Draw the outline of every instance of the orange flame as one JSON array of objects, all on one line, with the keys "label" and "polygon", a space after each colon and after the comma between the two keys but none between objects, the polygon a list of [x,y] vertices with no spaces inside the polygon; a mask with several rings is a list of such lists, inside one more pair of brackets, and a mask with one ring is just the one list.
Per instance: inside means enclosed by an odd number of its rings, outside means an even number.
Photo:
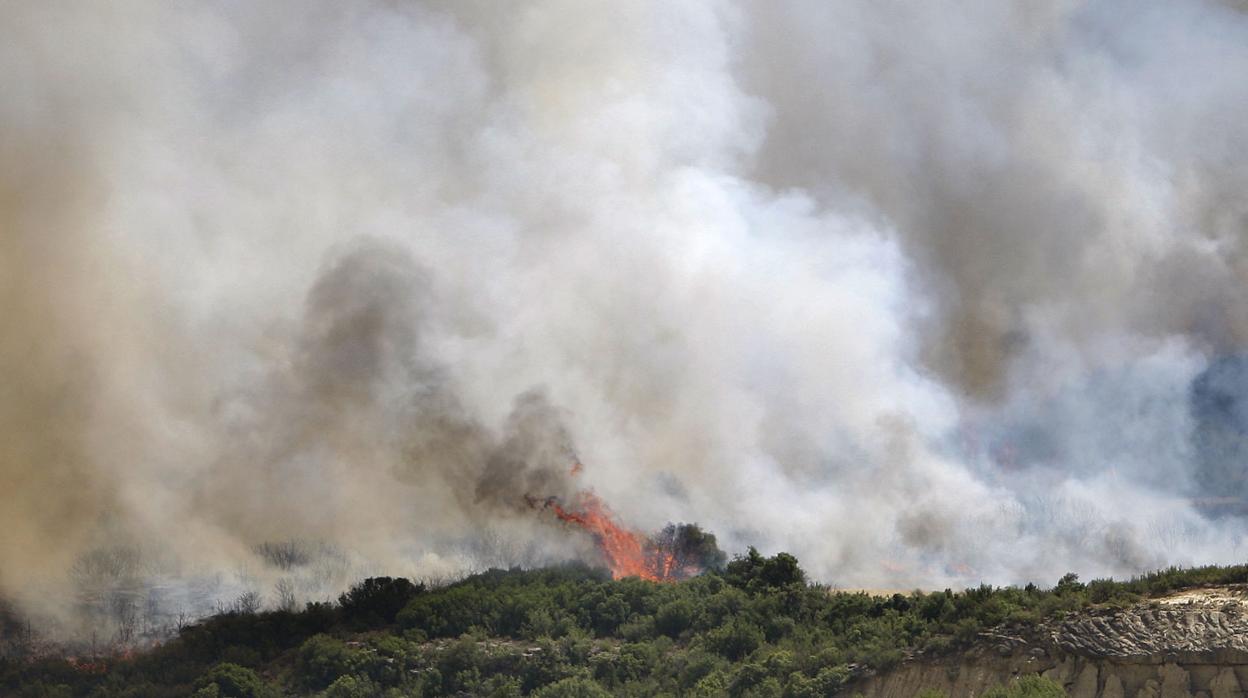
[{"label": "orange flame", "polygon": [[614,522],[610,511],[595,494],[583,492],[578,495],[578,511],[569,511],[556,502],[551,502],[550,507],[559,519],[579,526],[592,534],[615,579],[633,576],[657,582],[661,578],[647,563],[641,536],[625,529]]},{"label": "orange flame", "polygon": [[134,649],[128,648],[103,656],[96,656],[89,659],[71,655],[65,657],[66,663],[77,672],[89,674],[103,674],[108,672],[117,661],[131,660],[134,656]]},{"label": "orange flame", "polygon": [[564,507],[555,496],[542,500],[526,496],[530,506],[552,509],[558,519],[575,525],[591,534],[614,579],[636,577],[650,581],[671,581],[691,576],[700,570],[677,564],[676,553],[653,544],[646,535],[627,529],[616,522],[614,515],[602,500],[591,491],[578,492],[574,508]]}]

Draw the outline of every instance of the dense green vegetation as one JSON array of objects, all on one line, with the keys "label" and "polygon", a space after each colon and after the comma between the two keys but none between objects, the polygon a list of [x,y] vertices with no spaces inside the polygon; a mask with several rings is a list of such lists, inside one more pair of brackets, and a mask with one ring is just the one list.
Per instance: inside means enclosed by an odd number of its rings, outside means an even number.
[{"label": "dense green vegetation", "polygon": [[[752,550],[718,570],[673,585],[609,577],[605,572],[576,564],[539,570],[493,570],[435,590],[390,577],[366,580],[332,604],[310,604],[300,612],[225,613],[184,629],[174,641],[137,657],[78,664],[59,658],[0,660],[0,694],[22,696],[243,696],[320,695],[336,697],[442,695],[572,697],[595,696],[770,696],[800,698],[838,694],[863,671],[887,669],[915,652],[952,652],[974,641],[981,629],[1003,625],[1028,625],[1094,604],[1123,604],[1188,586],[1248,582],[1248,566],[1165,570],[1125,582],[1099,580],[1084,584],[1069,574],[1050,589],[981,586],[973,589],[881,597],[833,591],[808,582],[796,559],[784,553],[767,558]],[[1000,697],[1061,695],[1060,689],[1037,678],[999,689]]]}]

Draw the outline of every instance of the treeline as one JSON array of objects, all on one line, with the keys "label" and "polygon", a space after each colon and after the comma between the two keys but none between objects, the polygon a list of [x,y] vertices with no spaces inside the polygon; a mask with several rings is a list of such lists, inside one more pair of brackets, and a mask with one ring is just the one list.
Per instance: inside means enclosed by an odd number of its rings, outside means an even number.
[{"label": "treeline", "polygon": [[[837,695],[862,672],[887,669],[912,654],[954,652],[974,641],[982,630],[1003,625],[1026,626],[1095,604],[1124,604],[1189,586],[1248,582],[1248,567],[1173,568],[1124,582],[1098,580],[1085,584],[1068,574],[1051,589],[983,586],[959,592],[912,593],[881,597],[835,591],[807,581],[795,558],[783,553],[767,558],[753,549],[720,569],[680,583],[660,584],[631,579],[612,581],[606,572],[577,564],[537,570],[492,570],[440,588],[427,588],[403,579],[369,578],[331,604],[309,604],[303,611],[229,612],[184,629],[175,641],[136,657],[88,662],[57,658],[0,662],[0,694],[20,696],[198,696],[202,697],[306,695],[350,696],[744,696],[798,698]],[[1058,695],[1043,682],[1002,688],[1002,695]]]}]

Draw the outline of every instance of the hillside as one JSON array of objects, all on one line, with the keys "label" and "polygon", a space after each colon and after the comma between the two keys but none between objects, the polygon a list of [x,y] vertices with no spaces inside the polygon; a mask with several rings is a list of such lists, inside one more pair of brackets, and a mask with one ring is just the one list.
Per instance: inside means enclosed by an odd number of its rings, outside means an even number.
[{"label": "hillside", "polygon": [[401,579],[368,579],[332,604],[311,604],[301,612],[226,613],[189,627],[168,644],[132,657],[31,657],[12,653],[0,663],[0,694],[22,696],[424,696],[447,695],[498,696],[779,696],[799,698],[831,695],[910,696],[925,690],[952,695],[976,695],[1020,676],[1045,675],[1018,696],[1068,689],[1073,696],[1239,695],[1248,656],[1248,616],[1241,611],[1248,567],[1173,569],[1122,582],[1099,580],[1085,584],[1068,574],[1052,588],[991,588],[882,596],[836,591],[807,582],[795,558],[785,554],[765,557],[752,550],[718,570],[675,584],[611,578],[606,572],[576,565],[536,570],[492,570],[440,588],[426,588]]}]

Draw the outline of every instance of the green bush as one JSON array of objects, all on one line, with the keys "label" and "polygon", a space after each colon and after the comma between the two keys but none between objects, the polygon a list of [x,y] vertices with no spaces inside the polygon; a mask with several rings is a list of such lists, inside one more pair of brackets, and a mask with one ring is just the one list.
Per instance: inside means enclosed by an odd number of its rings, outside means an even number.
[{"label": "green bush", "polygon": [[379,686],[368,678],[348,675],[339,677],[320,695],[324,698],[373,698],[381,694],[381,690]]},{"label": "green bush", "polygon": [[264,683],[253,670],[230,663],[219,663],[213,667],[196,682],[197,696],[218,696],[222,698],[265,698],[278,695]]},{"label": "green bush", "polygon": [[520,698],[523,694],[521,681],[515,677],[497,674],[490,678],[481,685],[479,694],[485,698]]},{"label": "green bush", "polygon": [[341,641],[320,633],[310,638],[299,647],[295,660],[295,668],[303,687],[314,689],[323,689],[342,676],[354,673],[357,664],[355,654]]},{"label": "green bush", "polygon": [[1061,686],[1052,680],[1036,675],[1029,675],[1021,677],[1005,686],[999,686],[991,688],[983,694],[983,698],[1064,698],[1068,695]]},{"label": "green bush", "polygon": [[763,557],[754,547],[750,547],[745,556],[739,557],[728,563],[725,569],[725,576],[730,582],[739,587],[749,589],[758,589],[763,587],[777,588],[793,585],[805,584],[805,576],[795,557],[787,553],[780,553],[770,558]]},{"label": "green bush", "polygon": [[386,625],[392,623],[397,615],[412,599],[425,590],[424,585],[416,585],[404,578],[377,577],[366,579],[339,597],[339,606],[343,615],[358,625],[370,626]]},{"label": "green bush", "polygon": [[678,599],[667,603],[659,607],[654,616],[654,625],[656,631],[669,637],[676,638],[693,624],[695,613],[695,606],[687,599]]},{"label": "green bush", "polygon": [[535,690],[530,695],[536,698],[610,698],[611,694],[592,680],[583,678],[567,678]]},{"label": "green bush", "polygon": [[734,619],[729,623],[713,630],[706,635],[707,646],[713,651],[732,661],[738,661],[752,652],[762,644],[764,639],[763,631],[755,624],[749,621],[740,619]]}]

